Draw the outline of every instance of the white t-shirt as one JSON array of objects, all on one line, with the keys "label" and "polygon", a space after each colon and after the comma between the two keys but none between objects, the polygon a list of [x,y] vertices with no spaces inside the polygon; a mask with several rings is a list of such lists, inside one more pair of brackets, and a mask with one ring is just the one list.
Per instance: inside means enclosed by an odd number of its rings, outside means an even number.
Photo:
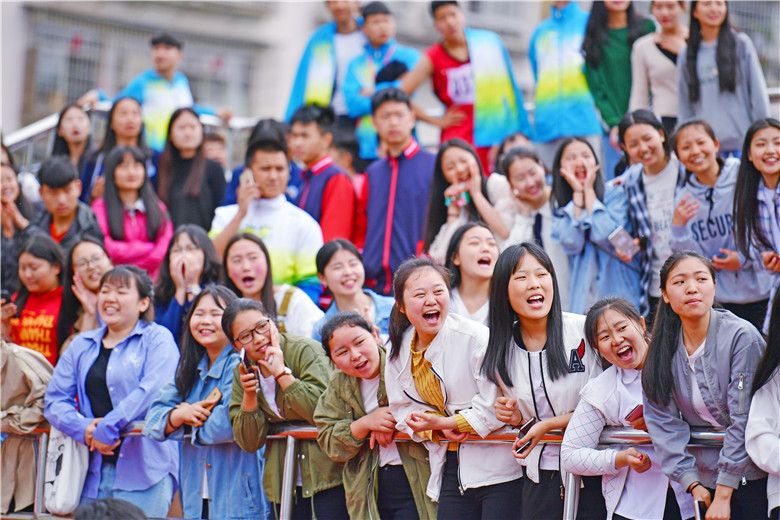
[{"label": "white t-shirt", "polygon": [[670,244],[671,232],[671,224],[674,211],[674,198],[679,168],[679,163],[676,157],[672,156],[663,170],[656,175],[648,175],[644,170],[642,174],[647,208],[650,219],[652,234],[650,238],[653,252],[651,260],[651,279],[649,291],[650,296],[657,298],[661,297],[660,286],[660,271],[663,264],[672,252]]},{"label": "white t-shirt", "polygon": [[346,115],[347,109],[345,98],[341,88],[345,78],[348,66],[352,60],[363,54],[366,39],[362,30],[358,29],[353,32],[348,34],[344,34],[336,33],[334,39],[336,63],[336,83],[333,97],[331,103],[333,109],[336,115]]},{"label": "white t-shirt", "polygon": [[[360,379],[360,388],[364,406],[368,415],[379,408],[378,397],[378,393],[380,381],[380,374],[375,377],[370,379]],[[388,465],[402,465],[402,460],[394,442],[385,447],[379,447],[379,466],[382,467]]]},{"label": "white t-shirt", "polygon": [[[268,377],[265,377],[259,372],[259,385],[265,399],[271,410],[278,416],[283,418],[275,400],[276,386],[275,378],[270,373]],[[300,467],[300,462],[298,462],[297,472],[297,479],[296,486],[302,486],[302,473]]]},{"label": "white t-shirt", "polygon": [[[531,377],[531,386],[532,386],[539,420],[550,419],[555,417],[554,413],[547,399],[543,381],[541,358],[542,351],[528,351],[529,357]],[[544,447],[540,460],[540,469],[558,471],[559,469],[559,461],[560,445],[556,444],[549,444]],[[525,423],[529,418],[524,418]]]},{"label": "white t-shirt", "polygon": [[470,319],[487,326],[489,306],[489,301],[486,301],[478,310],[471,314],[459,294],[458,287],[451,290],[451,297],[450,312],[457,314]]},{"label": "white t-shirt", "polygon": [[705,342],[700,345],[693,354],[687,356],[691,372],[690,376],[691,380],[692,404],[699,417],[709,423],[714,427],[720,428],[723,427],[713,416],[706,407],[699,387],[697,383],[695,372],[695,362],[704,354],[706,339]]}]

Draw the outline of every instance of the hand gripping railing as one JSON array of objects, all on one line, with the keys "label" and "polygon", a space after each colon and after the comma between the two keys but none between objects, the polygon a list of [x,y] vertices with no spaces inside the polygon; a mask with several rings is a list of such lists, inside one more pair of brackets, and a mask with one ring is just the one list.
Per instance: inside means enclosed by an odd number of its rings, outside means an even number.
[{"label": "hand gripping railing", "polygon": [[[315,441],[317,436],[317,428],[303,423],[292,423],[284,425],[274,425],[268,440],[285,441],[286,449],[283,467],[280,520],[291,520],[295,483],[296,459],[296,445],[299,440]],[[37,519],[45,507],[43,493],[46,458],[49,428],[38,428],[26,437],[34,437],[37,462],[35,476],[35,492],[33,517]],[[600,438],[599,447],[612,447],[620,445],[652,445],[651,440],[646,431],[608,427],[603,430]],[[580,476],[568,473],[565,484],[567,492],[565,494],[563,520],[575,520],[579,498]],[[689,446],[702,447],[719,447],[723,445],[724,432],[701,428],[692,430]],[[512,443],[516,438],[516,434],[507,433],[490,435],[484,438],[472,434],[467,441],[488,444]],[[131,424],[121,432],[121,437],[141,435],[145,423],[138,421]],[[553,429],[542,437],[541,441],[550,444],[560,444],[562,440],[562,431]],[[407,434],[399,433],[394,437],[395,441],[405,442],[412,441]]]}]

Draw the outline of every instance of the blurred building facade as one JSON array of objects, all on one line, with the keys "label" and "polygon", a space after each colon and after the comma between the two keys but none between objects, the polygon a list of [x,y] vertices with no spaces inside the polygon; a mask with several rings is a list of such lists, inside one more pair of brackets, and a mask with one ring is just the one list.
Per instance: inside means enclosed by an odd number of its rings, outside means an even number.
[{"label": "blurred building facade", "polygon": [[[112,97],[133,77],[151,65],[149,39],[155,32],[168,31],[185,41],[181,70],[188,75],[197,102],[209,106],[230,108],[235,114],[250,117],[282,117],[297,64],[307,40],[314,28],[329,19],[324,1],[286,1],[268,2],[138,1],[48,2],[3,0],[2,6],[2,127],[5,134],[57,111],[91,88],[99,87]],[[462,2],[470,26],[492,29],[502,35],[513,61],[517,78],[529,101],[532,97],[533,81],[526,53],[535,24],[548,15],[551,2],[469,1]],[[731,2],[732,22],[751,35],[759,52],[770,87],[780,84],[780,2]],[[429,13],[429,2],[388,2],[396,17],[399,42],[424,50],[438,38]],[[428,88],[421,88],[418,102],[433,112],[439,108]],[[649,2],[638,2],[637,10],[647,16]],[[581,2],[584,8],[589,8],[589,2]]]}]

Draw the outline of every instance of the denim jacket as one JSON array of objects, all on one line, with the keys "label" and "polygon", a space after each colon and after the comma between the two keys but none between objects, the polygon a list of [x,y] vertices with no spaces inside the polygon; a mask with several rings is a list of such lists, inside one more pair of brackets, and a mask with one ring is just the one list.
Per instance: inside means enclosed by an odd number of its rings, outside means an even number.
[{"label": "denim jacket", "polygon": [[592,215],[583,210],[579,218],[574,217],[575,208],[572,201],[553,213],[552,237],[555,242],[560,243],[569,256],[570,262],[570,297],[569,312],[577,314],[586,314],[591,304],[604,297],[617,296],[625,298],[638,309],[640,302],[640,254],[635,255],[629,265],[620,260],[608,238],[611,233],[622,226],[631,234],[632,230],[628,217],[628,209],[623,187],[613,181],[605,186],[604,201],[595,200]]},{"label": "denim jacket", "polygon": [[[94,438],[105,444],[113,444],[120,439],[120,431],[134,421],[143,420],[149,407],[165,383],[173,377],[179,358],[179,352],[173,337],[165,327],[139,320],[129,335],[115,346],[108,361],[106,380],[113,408],[98,424],[93,433]],[[78,335],[59,359],[45,396],[45,416],[50,424],[79,442],[84,442],[85,432],[94,417],[85,386],[87,374],[98,356],[108,327],[104,326]],[[157,442],[139,435],[124,438],[119,450],[114,489],[130,491],[145,490],[159,482],[169,473],[178,480],[178,455],[175,442]],[[98,451],[91,451],[89,461],[89,468],[81,497],[97,498],[103,456]]]},{"label": "denim jacket", "polygon": [[[267,502],[261,484],[264,466],[263,449],[256,453],[246,453],[234,442],[232,429],[228,415],[228,406],[231,394],[234,369],[239,362],[239,356],[232,346],[228,344],[209,369],[207,355],[203,356],[197,368],[198,376],[186,397],[182,399],[173,379],[165,385],[147,413],[143,435],[160,442],[168,438],[180,441],[180,483],[184,516],[188,518],[200,518],[202,508],[204,471],[207,475],[209,494],[209,518],[228,519],[265,518]],[[184,432],[189,426],[179,428],[166,437],[165,432],[168,415],[181,402],[193,403],[204,400],[217,386],[221,392],[222,397],[202,426],[192,429],[192,436],[184,438]]]},{"label": "denim jacket", "polygon": [[695,377],[706,408],[725,429],[723,448],[703,447],[687,447],[692,427],[710,426],[697,413],[692,403],[689,361],[681,333],[671,367],[673,384],[671,401],[665,405],[644,399],[644,417],[656,452],[664,472],[686,490],[696,480],[712,489],[718,484],[737,489],[740,480],[754,480],[767,476],[750,459],[745,448],[745,430],[751,401],[750,393],[756,368],[765,347],[765,342],[754,326],[723,309],[712,309],[703,355],[695,363]]}]

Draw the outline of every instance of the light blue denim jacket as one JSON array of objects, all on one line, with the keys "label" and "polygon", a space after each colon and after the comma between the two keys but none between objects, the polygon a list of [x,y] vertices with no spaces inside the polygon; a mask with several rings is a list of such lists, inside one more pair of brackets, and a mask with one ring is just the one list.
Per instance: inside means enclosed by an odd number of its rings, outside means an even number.
[{"label": "light blue denim jacket", "polygon": [[690,367],[681,332],[671,366],[673,384],[671,401],[666,405],[649,401],[644,397],[644,416],[655,451],[664,472],[686,490],[695,480],[712,489],[717,483],[736,489],[742,479],[753,480],[767,476],[750,459],[745,448],[745,430],[751,401],[750,393],[756,368],[766,345],[759,332],[748,322],[723,309],[712,309],[703,355],[694,364],[696,381],[707,409],[720,425],[725,427],[724,447],[687,447],[692,427],[711,427],[699,415],[692,405]]},{"label": "light blue denim jacket", "polygon": [[[94,438],[105,444],[113,444],[120,439],[120,431],[134,421],[143,420],[149,407],[163,385],[173,377],[179,358],[179,351],[169,330],[160,325],[139,320],[131,333],[114,347],[108,361],[106,380],[113,408],[98,424],[93,433]],[[104,326],[79,334],[60,357],[45,396],[45,416],[50,424],[79,442],[84,443],[85,430],[94,418],[85,387],[87,374],[97,358],[108,327]],[[136,491],[148,489],[169,474],[177,481],[179,459],[175,442],[157,442],[141,436],[125,437],[119,449],[114,490]],[[97,498],[103,456],[98,451],[91,451],[89,459],[89,468],[81,497]]]},{"label": "light blue denim jacket", "polygon": [[[253,453],[247,453],[234,443],[233,433],[227,410],[232,388],[233,370],[239,362],[239,354],[229,344],[220,354],[209,369],[208,356],[204,355],[197,368],[198,376],[186,398],[181,397],[173,379],[165,385],[147,413],[143,434],[152,439],[160,441],[170,438],[179,441],[180,453],[180,483],[184,515],[188,518],[201,518],[204,471],[207,472],[209,495],[209,517],[220,519],[266,518],[267,501],[261,484],[264,466],[263,450]],[[184,437],[184,427],[178,429],[166,437],[165,430],[168,416],[175,406],[183,402],[193,403],[205,399],[216,386],[221,391],[222,397],[202,426],[192,429],[192,437]]]},{"label": "light blue denim jacket", "polygon": [[[369,289],[363,289],[363,292],[371,297],[375,311],[375,324],[380,330],[380,335],[384,341],[388,336],[389,317],[395,302],[395,298],[380,295]],[[321,341],[321,330],[324,325],[329,319],[340,311],[337,307],[335,300],[327,309],[323,317],[315,323],[313,327],[312,338],[317,341]]]},{"label": "light blue denim jacket", "polygon": [[[640,280],[640,254],[635,255],[629,265],[620,260],[608,238],[611,233],[621,226],[631,234],[632,230],[628,217],[628,209],[623,187],[613,181],[606,184],[603,202],[596,199],[591,215],[583,209],[579,219],[574,216],[575,207],[572,201],[553,213],[553,226],[551,232],[552,239],[561,244],[570,258],[570,298],[569,313],[586,314],[591,303],[608,296],[617,296],[625,298],[639,309],[641,293]],[[597,294],[591,294],[591,281]]]}]

